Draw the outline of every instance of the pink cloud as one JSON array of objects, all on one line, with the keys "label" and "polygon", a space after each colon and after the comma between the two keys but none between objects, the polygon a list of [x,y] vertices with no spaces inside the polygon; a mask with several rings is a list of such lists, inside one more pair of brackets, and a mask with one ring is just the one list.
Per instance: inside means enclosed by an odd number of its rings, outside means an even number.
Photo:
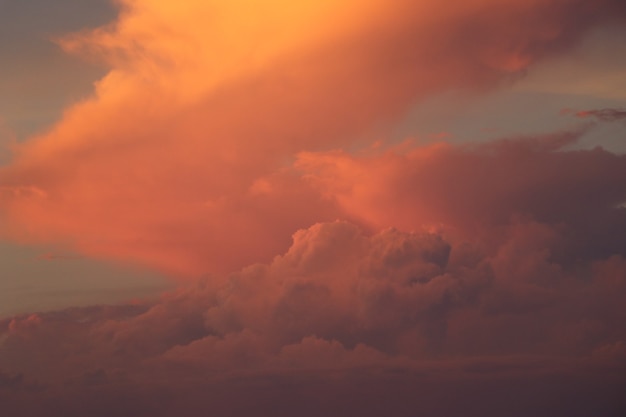
[{"label": "pink cloud", "polygon": [[621,416],[626,312],[626,158],[601,149],[569,151],[581,131],[454,146],[443,142],[427,146],[379,144],[362,152],[347,152],[349,146],[368,144],[419,100],[453,88],[479,92],[518,77],[535,62],[563,51],[578,42],[588,28],[625,16],[620,1],[543,0],[517,1],[474,0],[451,7],[440,2],[323,1],[288,4],[269,2],[252,22],[240,9],[257,3],[189,1],[183,7],[168,1],[126,1],[117,23],[60,41],[67,49],[88,54],[112,67],[93,97],[73,107],[51,130],[19,146],[11,163],[0,169],[2,237],[28,242],[60,242],[87,256],[143,263],[181,277],[207,277],[185,282],[155,301],[37,313],[0,320],[0,407],[14,416],[174,415],[189,409],[188,415],[363,415],[516,415]]},{"label": "pink cloud", "polygon": [[234,4],[194,1],[184,9],[167,2],[127,2],[115,24],[61,40],[65,48],[103,59],[112,69],[98,84],[95,95],[71,108],[52,129],[16,148],[14,161],[0,171],[4,237],[29,242],[65,242],[70,249],[95,257],[143,263],[182,276],[198,276],[211,271],[227,271],[257,261],[266,261],[288,247],[291,233],[320,221],[347,218],[342,209],[323,199],[295,176],[284,175],[296,153],[341,148],[367,138],[401,116],[417,101],[445,90],[460,89],[477,92],[516,77],[535,62],[575,44],[590,26],[618,17],[615,1],[513,1],[504,6],[492,0],[476,0],[449,8],[432,1],[393,5],[377,0],[363,2],[307,2],[292,6],[269,4],[252,23],[239,10],[250,2],[242,1]]},{"label": "pink cloud", "polygon": [[[584,403],[608,410],[606,415],[618,415],[621,405],[613,390],[623,382],[624,340],[626,261],[622,255],[575,264],[552,257],[566,242],[558,225],[521,221],[509,225],[496,248],[479,241],[451,242],[441,233],[411,233],[390,229],[370,236],[354,224],[339,222],[318,224],[295,234],[291,249],[268,264],[255,264],[229,276],[221,288],[199,283],[165,294],[160,300],[142,305],[78,309],[13,318],[0,323],[0,367],[5,375],[23,375],[40,388],[9,397],[6,403],[27,411],[27,404],[57,403],[58,415],[117,411],[139,415],[167,415],[169,408],[187,404],[192,416],[214,408],[233,415],[244,415],[263,397],[266,410],[283,409],[286,415],[298,409],[299,401],[291,402],[290,387],[300,386],[314,397],[292,392],[294,398],[322,398],[332,416],[344,407],[361,410],[353,400],[361,395],[391,396],[382,402],[401,415],[400,409],[419,410],[426,406],[407,397],[399,387],[436,386],[447,392],[475,388],[475,395],[463,400],[467,407],[497,416],[491,405],[493,388],[505,383],[504,396],[527,399],[526,408],[549,406],[564,413],[569,407],[534,394],[532,387],[560,381],[558,390],[551,393],[575,401],[579,387],[589,390]],[[426,407],[445,415],[457,415],[438,400]],[[6,376],[7,386],[14,387],[16,378]],[[169,393],[159,401],[153,397],[157,392]],[[105,398],[117,405],[105,405],[96,398]],[[224,392],[207,398],[206,392]],[[155,411],[155,403],[165,408]]]}]

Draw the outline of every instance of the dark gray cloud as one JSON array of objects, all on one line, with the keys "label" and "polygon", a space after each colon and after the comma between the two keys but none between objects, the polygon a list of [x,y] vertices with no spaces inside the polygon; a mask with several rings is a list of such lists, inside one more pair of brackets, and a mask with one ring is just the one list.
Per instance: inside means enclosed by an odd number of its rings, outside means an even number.
[{"label": "dark gray cloud", "polygon": [[626,120],[626,110],[609,108],[602,109],[586,110],[576,112],[574,113],[576,117],[581,118],[594,118],[599,121],[606,122],[613,122],[622,120]]}]

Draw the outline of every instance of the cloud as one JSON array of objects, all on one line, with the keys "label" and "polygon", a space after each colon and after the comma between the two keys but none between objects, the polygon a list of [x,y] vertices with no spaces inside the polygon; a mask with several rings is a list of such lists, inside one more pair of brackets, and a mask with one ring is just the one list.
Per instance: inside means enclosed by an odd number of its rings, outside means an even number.
[{"label": "cloud", "polygon": [[606,122],[613,122],[622,120],[626,118],[626,111],[618,109],[604,108],[606,109],[587,110],[575,112],[575,116],[579,118],[594,118],[599,121]]},{"label": "cloud", "polygon": [[[623,6],[617,1],[516,1],[474,0],[452,7],[433,1],[388,3],[380,1],[231,2],[191,1],[182,6],[170,1],[122,1],[119,19],[109,26],[60,40],[65,49],[104,61],[111,69],[92,97],[69,109],[53,129],[18,146],[12,162],[0,170],[2,236],[26,242],[60,242],[87,256],[143,263],[181,277],[206,277],[184,282],[158,299],[127,305],[89,307],[11,317],[0,321],[0,378],[2,406],[14,416],[172,415],[188,409],[187,415],[460,415],[623,415],[624,366],[626,275],[626,157],[600,149],[568,151],[582,131],[498,140],[474,145],[387,143],[366,147],[417,101],[452,88],[480,92],[520,77],[527,68],[574,45],[590,27],[623,16]],[[12,393],[23,380],[34,381],[45,390]]]},{"label": "cloud", "polygon": [[[314,336],[352,348],[362,343],[386,355],[421,356],[467,349],[480,339],[479,352],[497,350],[500,354],[543,353],[570,349],[590,352],[604,344],[619,341],[619,325],[622,315],[625,258],[622,245],[609,235],[594,244],[611,246],[611,255],[587,253],[587,258],[568,252],[572,231],[558,222],[551,223],[515,217],[508,223],[467,241],[445,231],[404,232],[393,228],[370,235],[354,224],[343,222],[321,223],[295,233],[291,249],[268,264],[255,264],[229,276],[218,289],[208,280],[167,294],[157,303],[125,308],[80,309],[15,318],[6,322],[4,347],[24,358],[6,356],[3,366],[27,365],[34,350],[56,339],[66,325],[77,339],[66,347],[90,352],[82,365],[78,359],[72,361],[77,367],[99,363],[90,354],[121,364],[161,356],[202,360],[204,350],[219,349],[225,353],[257,351],[256,360],[263,363],[279,349]],[[239,361],[206,357],[226,369],[237,369]],[[526,327],[524,343],[502,330],[501,325],[517,332]],[[569,341],[578,332],[594,334],[591,340]],[[71,354],[55,347],[48,356]],[[45,372],[46,366],[31,364],[28,369]],[[68,366],[62,359],[47,365]],[[530,338],[532,332],[543,326],[545,330]]]},{"label": "cloud", "polygon": [[[559,225],[520,220],[508,225],[495,248],[483,241],[451,241],[441,232],[403,232],[392,228],[370,235],[354,224],[339,221],[319,224],[295,233],[290,249],[270,263],[252,265],[229,275],[220,288],[203,281],[164,294],[160,300],[129,306],[80,308],[8,319],[1,323],[0,369],[7,375],[22,374],[48,388],[44,391],[25,393],[7,400],[18,410],[28,404],[55,404],[52,415],[104,414],[111,412],[161,416],[185,404],[193,417],[213,408],[234,416],[248,414],[255,403],[286,416],[300,409],[301,400],[329,408],[329,415],[341,415],[343,409],[362,410],[355,398],[375,396],[396,415],[410,415],[401,410],[435,410],[442,415],[458,415],[459,410],[447,406],[443,398],[419,401],[407,392],[465,392],[471,390],[473,395],[459,397],[465,408],[495,415],[511,406],[504,403],[497,406],[491,402],[495,386],[508,399],[524,399],[520,415],[548,406],[554,412],[571,411],[562,398],[617,416],[624,408],[615,388],[623,384],[625,297],[626,257],[619,255],[576,263],[558,261],[552,255],[567,242]],[[536,395],[549,386],[557,390],[559,402],[550,395]],[[363,415],[378,415],[374,404],[362,408]],[[584,401],[575,393],[586,389]]]},{"label": "cloud", "polygon": [[20,388],[23,384],[23,375],[20,374],[11,376],[2,374],[0,372],[0,390],[14,390]]},{"label": "cloud", "polygon": [[578,139],[578,132],[565,132],[537,137],[501,140],[478,145],[461,145],[435,144],[423,147],[401,148],[367,156],[359,156],[340,151],[300,153],[296,164],[309,182],[329,199],[337,203],[343,210],[376,230],[388,227],[415,230],[425,226],[447,228],[449,232],[466,238],[492,233],[493,229],[508,224],[514,216],[550,224],[559,224],[568,231],[568,256],[581,256],[602,254],[609,255],[617,248],[625,248],[621,232],[625,224],[624,211],[618,207],[626,200],[626,158],[598,148],[591,151],[564,151],[564,147]]},{"label": "cloud", "polygon": [[[587,261],[584,266],[558,261],[551,255],[567,243],[559,226],[529,222],[515,222],[506,228],[501,244],[491,249],[482,242],[449,242],[441,233],[411,233],[390,229],[370,236],[352,223],[337,222],[318,224],[296,234],[291,248],[271,263],[254,265],[230,275],[224,286],[217,288],[202,282],[167,293],[159,301],[130,306],[82,308],[12,318],[0,323],[3,335],[1,368],[13,372],[25,372],[44,379],[76,377],[95,370],[132,369],[138,362],[194,363],[227,372],[252,368],[284,367],[280,352],[297,352],[301,343],[332,349],[356,350],[376,363],[398,358],[428,358],[441,355],[466,356],[489,353],[504,355],[575,353],[585,354],[622,341],[621,326],[623,316],[625,256],[619,255]],[[306,360],[291,362],[294,367],[310,367]],[[40,349],[47,349],[47,356],[32,360]],[[61,345],[55,341],[62,335],[67,342]]]},{"label": "cloud", "polygon": [[[295,165],[307,186],[355,221],[321,222],[295,232],[290,248],[269,262],[249,265],[239,271],[194,282],[164,294],[160,300],[127,306],[81,308],[9,318],[0,323],[0,367],[6,375],[24,375],[50,387],[43,394],[29,393],[10,399],[17,409],[27,404],[56,404],[58,415],[125,413],[157,416],[185,404],[199,414],[213,408],[232,415],[246,415],[261,391],[267,408],[285,416],[299,409],[285,397],[308,401],[324,397],[329,415],[341,415],[344,409],[360,410],[353,398],[377,396],[399,416],[406,410],[435,410],[442,415],[457,415],[459,411],[441,401],[417,403],[403,389],[435,386],[447,392],[475,392],[463,400],[464,408],[498,416],[508,405],[493,406],[490,397],[497,386],[509,400],[524,398],[523,416],[535,408],[574,413],[580,388],[589,392],[583,403],[604,409],[606,415],[619,415],[624,410],[614,388],[623,385],[626,270],[624,209],[615,203],[626,198],[626,162],[623,157],[601,150],[567,151],[562,148],[576,140],[577,132],[542,137],[509,139],[478,145],[402,146],[355,156],[341,151],[300,153]],[[534,392],[557,383],[561,397],[571,399],[572,410]],[[283,178],[274,175],[258,191],[274,188]],[[362,415],[378,415],[374,404],[363,408]]]},{"label": "cloud", "polygon": [[64,242],[70,249],[94,257],[143,263],[179,276],[198,276],[211,271],[226,272],[257,261],[267,261],[287,248],[292,232],[318,222],[348,217],[342,208],[322,198],[295,174],[285,174],[297,153],[343,148],[372,139],[388,124],[403,117],[413,104],[433,94],[454,89],[478,92],[519,76],[533,63],[573,46],[590,27],[619,15],[615,1],[513,1],[504,6],[492,0],[474,0],[450,8],[433,1],[389,3],[378,0],[307,1],[292,5],[242,0],[231,3],[194,1],[179,7],[168,1],[122,1],[119,19],[108,26],[62,38],[59,42],[66,50],[103,61],[111,70],[97,85],[94,96],[66,110],[63,118],[47,132],[20,145],[12,162],[0,170],[4,237],[27,242]]}]

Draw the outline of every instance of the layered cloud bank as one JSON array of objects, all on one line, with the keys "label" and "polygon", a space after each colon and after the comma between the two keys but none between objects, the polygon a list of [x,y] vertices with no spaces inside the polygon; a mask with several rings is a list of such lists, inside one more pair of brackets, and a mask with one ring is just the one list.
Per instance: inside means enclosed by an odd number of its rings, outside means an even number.
[{"label": "layered cloud bank", "polygon": [[[622,416],[626,407],[620,395],[626,382],[626,157],[601,150],[570,150],[591,123],[563,132],[466,145],[387,143],[385,127],[402,118],[415,102],[449,89],[478,93],[513,81],[537,61],[568,50],[591,27],[624,18],[623,2],[564,0],[471,0],[452,5],[434,1],[305,1],[292,4],[275,1],[128,1],[122,1],[120,18],[110,26],[60,39],[66,49],[103,62],[112,69],[97,85],[95,95],[69,109],[55,127],[15,148],[12,162],[0,168],[1,237],[29,243],[53,242],[88,256],[146,264],[181,279],[181,287],[155,300],[120,306],[78,308],[6,318],[0,324],[0,407],[12,416],[95,416],[394,415]],[[576,114],[601,121],[622,120],[620,110],[600,110]]]}]

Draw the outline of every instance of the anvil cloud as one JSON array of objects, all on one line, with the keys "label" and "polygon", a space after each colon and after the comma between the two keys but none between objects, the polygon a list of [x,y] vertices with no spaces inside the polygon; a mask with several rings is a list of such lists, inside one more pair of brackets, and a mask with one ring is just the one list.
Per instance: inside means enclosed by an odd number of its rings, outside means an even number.
[{"label": "anvil cloud", "polygon": [[112,70],[99,82],[94,96],[66,110],[63,119],[45,133],[16,147],[13,162],[0,171],[5,236],[29,242],[63,241],[73,249],[92,256],[140,262],[179,275],[196,276],[216,270],[225,271],[258,261],[266,261],[288,247],[290,234],[315,222],[347,217],[343,209],[311,189],[301,175],[290,172],[291,163],[298,153],[342,148],[384,136],[385,125],[402,117],[411,105],[432,94],[454,88],[477,92],[514,79],[536,61],[571,46],[593,25],[619,15],[619,1],[510,1],[478,0],[449,5],[434,1],[404,2],[304,1],[297,4],[244,0],[233,2],[195,1],[178,4],[168,1],[122,1],[120,19],[106,27],[65,37],[58,42],[68,50],[105,62]]},{"label": "anvil cloud", "polygon": [[142,264],[165,272],[181,285],[156,300],[139,300],[127,305],[85,307],[10,317],[0,321],[0,406],[14,416],[317,415],[404,415],[621,416],[625,408],[619,394],[626,382],[626,156],[601,149],[575,149],[577,139],[603,122],[622,119],[620,109],[590,110],[576,116],[598,119],[563,131],[464,144],[389,141],[389,126],[405,118],[415,104],[449,90],[478,95],[513,83],[535,64],[568,51],[596,26],[624,21],[626,10],[621,1],[546,0],[386,1],[379,0],[231,1],[122,0],[118,19],[110,25],[57,39],[63,49],[107,66],[109,73],[96,84],[94,95],[67,109],[61,119],[47,131],[13,146],[11,161],[0,168],[0,237],[28,244],[54,243],[87,257]]}]

